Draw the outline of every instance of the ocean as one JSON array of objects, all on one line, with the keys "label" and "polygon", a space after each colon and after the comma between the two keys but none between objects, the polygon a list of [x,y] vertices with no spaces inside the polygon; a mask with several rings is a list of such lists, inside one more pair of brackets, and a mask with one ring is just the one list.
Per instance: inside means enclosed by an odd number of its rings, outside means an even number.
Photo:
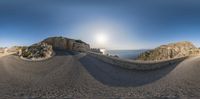
[{"label": "ocean", "polygon": [[105,54],[114,55],[116,55],[121,58],[129,59],[133,59],[137,58],[140,54],[148,50],[145,50],[147,49],[143,50],[107,50],[106,49]]}]

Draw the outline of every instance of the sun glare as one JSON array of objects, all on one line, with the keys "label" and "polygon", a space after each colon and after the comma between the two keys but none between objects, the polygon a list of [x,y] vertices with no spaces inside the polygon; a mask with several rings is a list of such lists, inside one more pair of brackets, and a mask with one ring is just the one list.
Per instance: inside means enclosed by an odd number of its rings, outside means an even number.
[{"label": "sun glare", "polygon": [[99,33],[98,35],[97,33],[96,39],[98,44],[105,44],[107,40],[108,39],[106,34],[104,33]]}]

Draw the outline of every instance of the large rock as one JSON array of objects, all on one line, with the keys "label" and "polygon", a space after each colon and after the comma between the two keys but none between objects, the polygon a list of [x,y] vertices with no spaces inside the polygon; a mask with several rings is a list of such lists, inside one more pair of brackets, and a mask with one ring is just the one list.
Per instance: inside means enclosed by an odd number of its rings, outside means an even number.
[{"label": "large rock", "polygon": [[141,54],[137,59],[140,60],[164,60],[173,58],[177,58],[187,56],[200,55],[200,50],[191,43],[189,42],[184,41],[186,42],[182,42],[172,43],[167,45],[163,45],[157,48],[156,48],[153,50],[148,51]]},{"label": "large rock", "polygon": [[37,59],[41,58],[39,59],[51,57],[53,55],[53,51],[52,46],[45,43],[37,43],[39,44],[35,44],[28,47],[25,47],[21,48],[18,54],[20,55],[18,56],[28,59]]},{"label": "large rock", "polygon": [[89,50],[90,48],[89,44],[86,43],[80,40],[76,40],[62,37],[51,37],[49,38],[48,38],[42,41],[42,43],[46,43],[50,45],[53,45],[51,46],[55,49],[68,50],[78,51],[81,52],[85,52]]}]

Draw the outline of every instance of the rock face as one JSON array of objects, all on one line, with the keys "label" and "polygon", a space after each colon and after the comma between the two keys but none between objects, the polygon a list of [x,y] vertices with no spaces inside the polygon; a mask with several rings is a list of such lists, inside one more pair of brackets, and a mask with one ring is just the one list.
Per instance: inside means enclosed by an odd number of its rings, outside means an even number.
[{"label": "rock face", "polygon": [[53,45],[51,46],[55,49],[68,50],[78,51],[81,52],[85,52],[89,50],[90,50],[90,48],[89,44],[86,43],[80,40],[76,40],[62,37],[51,37],[49,38],[48,38],[42,41],[42,43],[46,43],[50,45]]},{"label": "rock face", "polygon": [[182,42],[172,43],[167,45],[163,45],[159,47],[141,54],[137,59],[140,60],[149,60],[147,61],[156,60],[164,60],[173,58],[177,58],[187,56],[200,55],[200,49],[199,49],[192,44],[193,43],[188,42],[184,41],[186,42]]},{"label": "rock face", "polygon": [[18,56],[20,56],[27,59],[36,59],[43,58],[47,58],[52,56],[53,52],[52,46],[45,43],[40,43],[36,44],[32,45],[33,46],[25,47],[21,48],[21,49],[18,54],[20,55]]}]

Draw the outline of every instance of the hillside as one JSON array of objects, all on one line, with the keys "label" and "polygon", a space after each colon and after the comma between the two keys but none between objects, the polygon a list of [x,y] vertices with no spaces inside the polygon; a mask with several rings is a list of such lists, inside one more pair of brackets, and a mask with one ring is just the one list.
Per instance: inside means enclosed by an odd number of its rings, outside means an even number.
[{"label": "hillside", "polygon": [[200,55],[200,50],[196,47],[190,42],[185,41],[183,42],[171,43],[166,45],[162,45],[152,50],[145,52],[138,56],[137,60],[149,60],[147,61],[156,60],[164,60],[173,58],[177,58],[187,56],[193,56]]}]

